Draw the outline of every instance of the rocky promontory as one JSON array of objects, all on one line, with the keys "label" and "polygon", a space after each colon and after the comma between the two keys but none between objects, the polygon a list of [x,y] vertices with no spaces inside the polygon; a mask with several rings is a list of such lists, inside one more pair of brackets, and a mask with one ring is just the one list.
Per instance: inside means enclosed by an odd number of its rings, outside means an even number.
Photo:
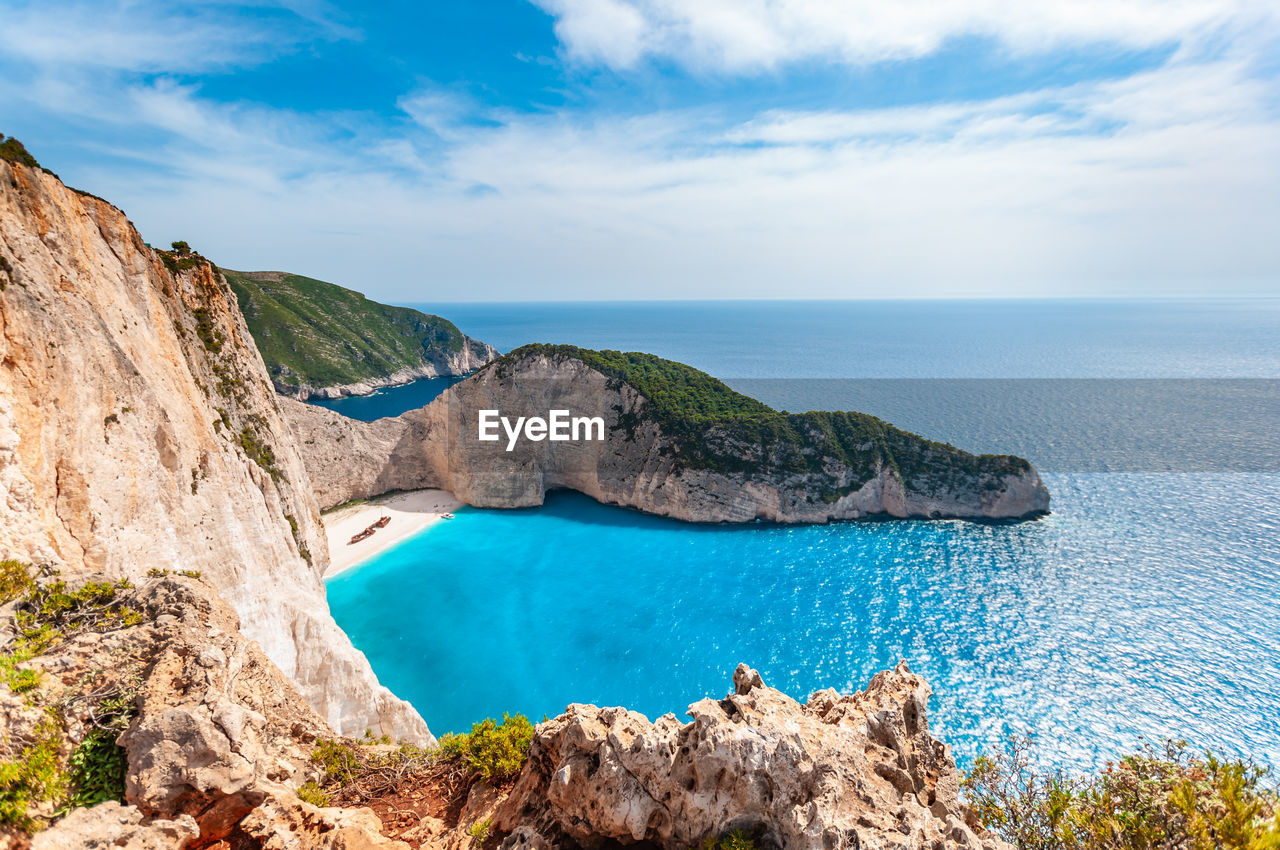
[{"label": "rocky promontory", "polygon": [[[357,422],[326,410],[296,403],[283,403],[322,507],[398,489],[440,486],[475,507],[521,507],[542,504],[547,491],[570,488],[600,501],[688,521],[813,523],[880,516],[996,520],[1030,518],[1049,511],[1049,493],[1028,461],[1013,456],[975,455],[903,431],[871,416],[848,412],[781,413],[690,367],[645,354],[589,351],[568,346],[527,346],[494,361],[420,410],[370,423]],[[603,421],[602,439],[478,439],[481,410],[499,411],[505,417],[546,417],[553,409]]]},{"label": "rocky promontory", "polygon": [[498,356],[496,348],[465,335],[449,320],[408,308],[379,303],[345,287],[295,274],[275,271],[248,272],[224,270],[277,391],[303,400],[310,397],[334,398],[371,393],[380,388],[399,385],[423,378],[466,375]]}]

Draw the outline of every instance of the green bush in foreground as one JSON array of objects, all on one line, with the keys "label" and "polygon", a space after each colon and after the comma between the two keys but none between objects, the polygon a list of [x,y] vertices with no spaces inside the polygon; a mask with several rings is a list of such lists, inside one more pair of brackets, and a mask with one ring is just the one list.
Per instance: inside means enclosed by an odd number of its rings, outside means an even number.
[{"label": "green bush in foreground", "polygon": [[302,801],[318,807],[327,807],[331,805],[332,801],[331,795],[323,789],[313,780],[309,780],[296,790],[297,795]]},{"label": "green bush in foreground", "polygon": [[490,718],[475,724],[469,734],[447,734],[439,740],[439,754],[442,759],[460,758],[485,781],[510,778],[520,771],[527,757],[534,730],[533,724],[523,715],[512,715],[504,713],[501,724]]},{"label": "green bush in foreground", "polygon": [[1162,750],[1151,746],[1112,764],[1097,776],[1074,779],[1061,773],[1041,774],[1032,766],[1026,739],[1012,739],[1006,752],[979,757],[961,783],[980,825],[995,832],[1021,850],[1280,850],[1280,794],[1264,785],[1270,771],[1238,760],[1222,760],[1211,754],[1200,757],[1187,754],[1185,742],[1168,742]]},{"label": "green bush in foreground", "polygon": [[0,604],[4,604],[24,594],[33,585],[33,578],[29,567],[22,562],[14,560],[0,560]]},{"label": "green bush in foreground", "polygon": [[702,840],[695,850],[756,850],[756,844],[748,834],[738,829],[721,836],[710,836]]},{"label": "green bush in foreground", "polygon": [[115,743],[120,730],[95,728],[89,732],[73,753],[69,762],[69,779],[73,790],[65,808],[90,807],[109,800],[123,801],[127,768],[127,753]]},{"label": "green bush in foreground", "polygon": [[483,844],[490,836],[492,832],[493,822],[492,817],[475,822],[468,828],[468,834],[474,839],[476,843]]},{"label": "green bush in foreground", "polygon": [[77,746],[64,770],[61,759],[66,743],[60,704],[50,702],[48,693],[42,692],[40,673],[20,666],[83,631],[107,632],[139,623],[142,615],[121,601],[120,592],[131,587],[127,581],[91,582],[73,589],[50,568],[37,569],[14,561],[0,562],[0,597],[22,600],[13,620],[16,634],[0,653],[0,682],[25,698],[28,705],[43,708],[46,715],[27,738],[5,739],[0,762],[0,825],[32,831],[45,823],[32,814],[44,806],[61,801],[60,814],[78,806],[123,798],[126,754],[114,742],[134,714],[133,693],[128,687],[109,692],[99,690],[91,695],[95,725]]},{"label": "green bush in foreground", "polygon": [[11,826],[29,830],[38,826],[37,822],[28,811],[36,805],[56,800],[66,792],[68,776],[60,769],[59,756],[61,737],[56,717],[51,713],[34,729],[34,740],[27,742],[10,758],[0,759],[0,826]]}]

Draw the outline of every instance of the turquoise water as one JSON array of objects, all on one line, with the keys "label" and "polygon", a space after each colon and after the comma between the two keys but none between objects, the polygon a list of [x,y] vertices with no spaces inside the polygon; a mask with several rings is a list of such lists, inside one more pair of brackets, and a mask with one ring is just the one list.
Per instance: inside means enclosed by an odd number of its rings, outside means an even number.
[{"label": "turquoise water", "polygon": [[450,386],[458,382],[461,378],[443,377],[418,380],[401,386],[385,388],[366,396],[355,396],[336,399],[310,399],[310,402],[358,420],[370,421],[389,416],[396,416],[408,410],[423,407]]},{"label": "turquoise water", "polygon": [[469,510],[328,583],[332,612],[387,685],[414,704],[438,734],[508,710],[553,716],[573,701],[626,705],[652,717],[728,691],[730,671],[742,660],[760,668],[767,682],[799,697],[820,687],[860,688],[873,673],[906,658],[935,688],[932,720],[963,761],[1012,730],[1035,735],[1045,757],[1065,766],[1091,766],[1146,737],[1178,736],[1280,765],[1280,522],[1275,511],[1280,476],[1092,474],[1049,476],[1056,512],[1046,520],[1009,526],[902,521],[805,527],[697,527],[598,505],[576,494],[555,494],[541,510]]},{"label": "turquoise water", "polygon": [[[1275,473],[1280,416],[1280,317],[1275,300],[1249,302],[999,303],[982,312],[970,304],[866,304],[879,325],[836,311],[849,330],[843,343],[830,305],[774,305],[771,324],[757,306],[715,307],[719,321],[686,305],[485,306],[469,316],[444,311],[468,332],[509,349],[523,326],[531,338],[657,351],[800,402],[850,397],[891,406],[897,422],[972,448],[1022,450],[1046,472],[1054,513],[1042,521],[1007,526],[902,521],[806,527],[700,527],[607,508],[574,494],[554,494],[540,510],[467,510],[328,583],[332,611],[387,685],[416,706],[438,734],[505,711],[555,715],[570,701],[626,705],[653,716],[726,691],[738,661],[758,666],[769,683],[800,697],[818,688],[859,689],[873,673],[906,657],[934,686],[931,722],[964,762],[1013,730],[1036,736],[1046,765],[1093,767],[1148,738],[1175,736],[1280,765],[1280,481]],[[982,393],[955,381],[929,382],[931,363],[938,378],[1148,377],[1252,380],[1131,383],[1054,381],[983,384]],[[911,384],[830,384],[831,376],[912,379]],[[1126,468],[1153,446],[1173,447]],[[984,343],[973,334],[1016,329]],[[798,343],[775,328],[810,334]],[[1227,474],[1214,469],[1270,470]]]}]

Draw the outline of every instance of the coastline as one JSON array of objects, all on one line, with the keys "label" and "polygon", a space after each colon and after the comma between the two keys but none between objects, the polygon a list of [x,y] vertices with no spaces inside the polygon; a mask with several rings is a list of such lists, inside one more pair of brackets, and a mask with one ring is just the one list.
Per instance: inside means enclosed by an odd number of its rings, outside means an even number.
[{"label": "coastline", "polygon": [[[344,507],[322,517],[331,561],[321,578],[327,579],[346,571],[443,519],[443,515],[463,506],[448,490],[424,489],[377,497],[361,504]],[[351,537],[384,516],[391,518],[386,528],[378,529],[371,537],[354,544],[348,542]]]}]

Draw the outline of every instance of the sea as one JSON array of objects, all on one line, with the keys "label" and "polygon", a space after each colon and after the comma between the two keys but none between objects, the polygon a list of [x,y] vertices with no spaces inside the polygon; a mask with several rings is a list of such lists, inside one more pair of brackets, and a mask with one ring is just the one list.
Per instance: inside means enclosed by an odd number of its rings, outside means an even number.
[{"label": "sea", "polygon": [[[413,304],[506,351],[532,341],[643,351],[694,365],[781,410],[853,409],[974,452],[1019,453],[1037,465],[1053,497],[1049,517],[1015,524],[899,520],[797,527],[691,525],[597,504],[575,493],[552,493],[543,507],[510,511],[468,509],[327,582],[330,608],[387,686],[415,705],[437,735],[507,712],[551,717],[573,702],[628,706],[652,718],[728,692],[738,662],[758,668],[767,683],[801,699],[816,689],[859,690],[874,673],[904,660],[932,685],[929,724],[964,766],[1016,735],[1030,737],[1038,765],[1070,772],[1090,771],[1136,748],[1173,739],[1280,767],[1280,299]],[[325,405],[364,420],[418,407],[449,383],[437,380]]]}]

